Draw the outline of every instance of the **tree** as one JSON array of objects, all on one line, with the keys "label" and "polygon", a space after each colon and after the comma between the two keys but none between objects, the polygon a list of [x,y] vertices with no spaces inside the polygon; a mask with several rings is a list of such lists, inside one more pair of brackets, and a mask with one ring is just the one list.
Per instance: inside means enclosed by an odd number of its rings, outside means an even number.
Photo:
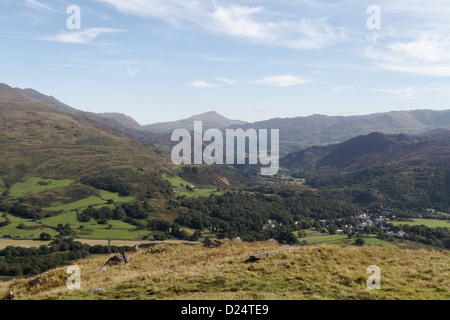
[{"label": "tree", "polygon": [[330,235],[335,235],[337,232],[337,227],[334,225],[332,225],[330,226],[328,231]]},{"label": "tree", "polygon": [[48,241],[52,239],[50,238],[52,238],[50,234],[44,232],[39,235],[39,239],[43,241]]},{"label": "tree", "polygon": [[359,246],[363,246],[365,242],[365,240],[363,238],[359,237],[355,240],[355,244]]}]

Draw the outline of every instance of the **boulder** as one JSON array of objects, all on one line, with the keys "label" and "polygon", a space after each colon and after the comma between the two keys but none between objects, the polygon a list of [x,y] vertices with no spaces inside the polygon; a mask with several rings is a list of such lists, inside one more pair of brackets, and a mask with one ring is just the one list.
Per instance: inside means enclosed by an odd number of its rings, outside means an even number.
[{"label": "boulder", "polygon": [[203,242],[203,246],[206,247],[218,247],[222,244],[221,243],[217,238],[208,238]]},{"label": "boulder", "polygon": [[105,266],[104,266],[98,270],[98,273],[106,272],[107,271],[107,267]]},{"label": "boulder", "polygon": [[35,287],[42,283],[42,281],[41,277],[38,277],[30,281],[30,285],[31,287]]},{"label": "boulder", "polygon": [[238,243],[243,242],[241,238],[240,237],[236,237],[232,239],[231,238],[231,242]]},{"label": "boulder", "polygon": [[276,252],[266,252],[255,254],[249,257],[246,261],[247,262],[255,262],[275,255],[279,253],[279,251],[274,251]]},{"label": "boulder", "polygon": [[126,253],[126,252],[122,253],[118,253],[116,254],[108,260],[105,264],[110,266],[122,264],[128,264],[131,260]]}]

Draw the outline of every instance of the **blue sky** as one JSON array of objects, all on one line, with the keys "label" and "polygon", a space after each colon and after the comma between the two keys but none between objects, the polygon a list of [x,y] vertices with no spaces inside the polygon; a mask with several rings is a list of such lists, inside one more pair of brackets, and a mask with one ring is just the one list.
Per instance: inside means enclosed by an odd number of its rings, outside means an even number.
[{"label": "blue sky", "polygon": [[[120,112],[130,115],[142,124],[175,120],[214,110],[229,118],[252,122],[278,117],[308,116],[312,114],[345,115],[365,114],[395,110],[428,109],[450,109],[450,0],[419,1],[415,0],[366,1],[362,0],[311,1],[307,0],[119,0],[64,1],[60,0],[0,0],[0,81],[15,87],[32,88],[54,97],[78,109],[96,112]],[[73,4],[80,8],[80,29],[69,29],[67,23],[71,16],[66,9]],[[379,10],[379,17],[372,11],[374,4]]]}]

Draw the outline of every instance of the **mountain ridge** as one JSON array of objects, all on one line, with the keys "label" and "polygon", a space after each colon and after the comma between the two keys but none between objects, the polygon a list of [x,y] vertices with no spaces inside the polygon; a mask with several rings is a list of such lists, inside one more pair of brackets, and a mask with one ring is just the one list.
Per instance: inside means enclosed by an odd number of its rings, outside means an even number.
[{"label": "mountain ridge", "polygon": [[438,129],[419,135],[393,134],[386,134],[378,132],[373,132],[367,135],[360,135],[341,143],[324,146],[316,146],[292,153],[284,157],[280,161],[281,165],[290,169],[316,169],[335,168],[343,170],[352,170],[365,168],[373,166],[379,166],[405,162],[410,163],[414,162],[435,163],[446,163],[450,157],[450,130],[444,129]]}]

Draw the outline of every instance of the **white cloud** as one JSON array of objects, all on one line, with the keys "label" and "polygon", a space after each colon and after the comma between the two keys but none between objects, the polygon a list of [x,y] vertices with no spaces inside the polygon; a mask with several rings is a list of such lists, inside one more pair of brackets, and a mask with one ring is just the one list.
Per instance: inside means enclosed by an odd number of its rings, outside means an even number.
[{"label": "white cloud", "polygon": [[346,40],[346,35],[343,28],[334,28],[328,25],[325,18],[317,19],[310,19],[288,20],[284,19],[272,20],[267,9],[260,7],[232,6],[227,8],[222,7],[218,7],[215,12],[211,15],[212,18],[208,25],[209,29],[238,38],[250,40],[251,42],[303,50],[312,49],[320,49]]},{"label": "white cloud", "polygon": [[126,30],[118,29],[101,27],[99,28],[93,28],[87,29],[80,31],[66,32],[57,34],[57,35],[40,38],[41,40],[68,43],[72,43],[85,44],[90,43],[100,36],[106,34],[123,32]]},{"label": "white cloud", "polygon": [[204,81],[198,80],[200,81],[194,81],[190,83],[190,86],[197,88],[214,88],[218,87],[218,85]]},{"label": "white cloud", "polygon": [[259,80],[253,81],[253,83],[267,85],[277,87],[288,87],[303,84],[310,82],[310,80],[301,78],[301,77],[296,76],[292,75],[281,75],[277,76],[271,76],[265,77]]},{"label": "white cloud", "polygon": [[388,70],[399,71],[423,75],[446,76],[450,76],[450,36],[446,35],[430,34],[422,34],[409,41],[396,41],[392,43],[384,45],[380,45],[378,41],[374,41],[366,50],[366,57],[373,59],[377,65]]},{"label": "white cloud", "polygon": [[214,83],[200,80],[191,82],[190,85],[191,86],[197,88],[212,88],[223,87],[228,85],[232,85],[236,83],[236,81],[231,79],[223,78],[217,78],[216,81],[221,83]]}]

